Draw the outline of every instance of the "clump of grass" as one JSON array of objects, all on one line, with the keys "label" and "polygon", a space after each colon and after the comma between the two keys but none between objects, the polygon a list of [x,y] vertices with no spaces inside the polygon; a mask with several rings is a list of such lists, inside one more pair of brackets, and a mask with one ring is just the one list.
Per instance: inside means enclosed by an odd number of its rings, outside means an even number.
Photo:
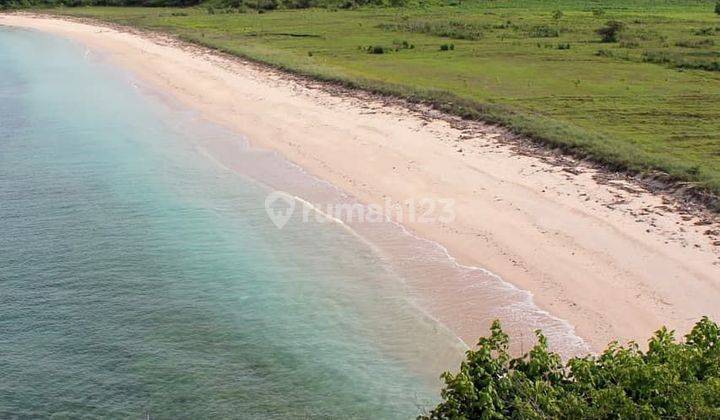
[{"label": "clump of grass", "polygon": [[571,48],[570,43],[559,43],[556,48],[559,50],[568,50]]},{"label": "clump of grass", "polygon": [[445,51],[454,50],[455,48],[454,44],[443,44],[440,46],[440,50],[443,51]]},{"label": "clump of grass", "polygon": [[680,54],[668,52],[669,51],[645,51],[642,56],[642,60],[645,62],[668,65],[672,67],[683,69],[694,69],[710,71],[720,71],[720,59],[704,59],[696,57],[687,57]]},{"label": "clump of grass", "polygon": [[699,40],[685,40],[676,42],[675,45],[679,47],[688,48],[700,48],[707,47],[715,45],[714,40],[707,38]]},{"label": "clump of grass", "polygon": [[546,25],[541,25],[531,28],[527,35],[532,38],[551,38],[559,36],[559,30]]},{"label": "clump of grass", "polygon": [[716,33],[720,33],[720,27],[703,27],[705,28],[701,28],[694,31],[693,34],[699,36],[706,36],[716,34]]},{"label": "clump of grass", "polygon": [[632,49],[639,48],[640,44],[637,40],[633,39],[627,39],[625,40],[621,40],[619,44],[620,49],[621,48]]},{"label": "clump of grass", "polygon": [[[636,39],[644,41],[653,41],[658,40],[662,42],[666,41],[666,36],[663,35],[654,30],[649,29],[645,27],[639,27],[637,28],[629,29],[623,32],[621,39]],[[622,31],[625,28],[621,28]]]},{"label": "clump of grass", "polygon": [[605,14],[605,10],[601,8],[593,8],[591,11],[594,17],[599,18],[604,16]]},{"label": "clump of grass", "polygon": [[402,40],[404,41],[393,41],[393,46],[396,52],[402,49],[414,49],[415,45],[410,43],[406,40]]},{"label": "clump of grass", "polygon": [[408,22],[378,25],[378,27],[384,30],[393,31],[420,33],[455,39],[476,40],[483,38],[482,28],[478,25],[459,21],[449,20],[451,21],[414,21]]},{"label": "clump of grass", "polygon": [[515,31],[519,27],[510,20],[507,20],[503,22],[498,24],[494,24],[491,29],[514,29]]}]

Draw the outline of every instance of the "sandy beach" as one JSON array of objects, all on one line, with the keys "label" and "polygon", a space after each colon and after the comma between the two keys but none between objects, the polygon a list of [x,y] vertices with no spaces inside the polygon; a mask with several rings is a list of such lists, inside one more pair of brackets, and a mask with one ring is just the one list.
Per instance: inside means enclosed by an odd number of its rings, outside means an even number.
[{"label": "sandy beach", "polygon": [[[497,127],[461,120],[360,93],[346,94],[339,89],[307,81],[265,67],[161,36],[66,20],[18,15],[0,15],[0,24],[46,31],[81,42],[199,113],[207,119],[240,132],[255,146],[273,149],[319,178],[329,181],[368,204],[400,203],[426,198],[455,200],[455,220],[448,222],[408,222],[406,226],[420,236],[443,244],[451,255],[465,264],[483,267],[534,296],[535,303],[552,314],[571,323],[594,350],[600,350],[612,339],[643,341],[663,323],[683,333],[704,314],[720,320],[720,225],[713,215],[687,208],[671,196],[647,191],[639,184],[620,175],[607,174],[591,165],[545,152]],[[470,326],[456,333],[467,342],[484,333],[483,328]]]}]

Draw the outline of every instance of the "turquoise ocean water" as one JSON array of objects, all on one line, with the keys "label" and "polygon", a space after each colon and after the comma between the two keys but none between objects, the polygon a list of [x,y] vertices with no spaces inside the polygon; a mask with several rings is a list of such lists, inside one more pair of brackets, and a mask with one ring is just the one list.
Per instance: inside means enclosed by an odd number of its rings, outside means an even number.
[{"label": "turquoise ocean water", "polygon": [[[26,30],[1,29],[0,34],[0,334],[0,416],[81,415],[174,418],[195,418],[213,415],[244,417],[328,416],[345,417],[410,417],[435,397],[435,382],[402,361],[412,356],[415,336],[402,331],[427,329],[427,321],[402,299],[402,289],[392,282],[371,250],[347,231],[331,226],[289,226],[281,231],[271,224],[262,205],[268,188],[250,179],[223,170],[196,150],[196,142],[227,134],[194,123],[191,114],[168,106],[135,86],[131,78],[94,59],[79,44]],[[454,346],[453,337],[431,334],[436,346]]]},{"label": "turquoise ocean water", "polygon": [[[477,287],[476,270],[460,270],[438,250],[418,251],[427,245],[383,228],[365,228],[364,234],[333,223],[290,223],[279,231],[267,217],[263,201],[273,187],[301,190],[323,201],[336,192],[271,153],[248,148],[242,137],[211,125],[107,63],[102,56],[68,40],[36,32],[0,27],[0,417],[261,418],[411,418],[438,400],[438,373],[455,365],[465,349],[455,336],[421,308],[419,272],[460,282],[473,281],[474,289],[493,294],[507,313],[499,315],[523,325],[556,328],[558,338],[568,334],[565,325],[523,305],[525,296],[486,276],[485,288]],[[449,313],[463,305],[439,301],[436,313]],[[234,148],[233,162],[222,162],[226,147]],[[382,248],[399,250],[394,263]],[[499,313],[490,309],[484,323]]]}]

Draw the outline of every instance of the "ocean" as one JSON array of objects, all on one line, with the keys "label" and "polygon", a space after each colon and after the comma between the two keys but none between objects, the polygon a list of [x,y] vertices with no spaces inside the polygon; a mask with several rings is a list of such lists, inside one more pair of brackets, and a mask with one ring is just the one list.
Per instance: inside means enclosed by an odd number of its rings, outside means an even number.
[{"label": "ocean", "polygon": [[[528,295],[480,268],[459,266],[439,245],[417,238],[396,224],[304,223],[298,211],[280,230],[266,212],[265,200],[276,188],[315,202],[352,202],[352,198],[267,150],[254,149],[243,136],[212,124],[108,62],[108,58],[77,43],[40,32],[0,27],[0,413],[0,417],[117,418],[413,418],[439,401],[440,372],[456,367],[467,347],[454,333],[453,319],[486,324],[496,316],[508,322],[511,331],[544,327],[555,341],[569,349],[582,346],[568,325],[533,306]],[[431,289],[437,283],[467,288],[458,302],[434,299]],[[450,316],[479,306],[478,317]]]}]

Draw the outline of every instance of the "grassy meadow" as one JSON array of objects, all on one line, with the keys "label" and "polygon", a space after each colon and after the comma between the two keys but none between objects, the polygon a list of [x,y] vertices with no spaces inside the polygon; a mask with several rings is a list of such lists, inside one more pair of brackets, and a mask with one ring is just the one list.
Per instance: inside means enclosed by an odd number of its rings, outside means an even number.
[{"label": "grassy meadow", "polygon": [[[619,168],[642,172],[660,170],[674,177],[720,193],[720,15],[714,14],[714,3],[707,1],[576,1],[498,0],[464,2],[453,5],[415,5],[411,7],[364,7],[353,9],[314,8],[298,10],[275,10],[261,13],[204,6],[183,9],[94,7],[53,9],[57,13],[88,17],[171,33],[183,38],[300,73],[382,92],[431,101],[444,109],[464,116],[497,122],[536,139]],[[596,31],[610,21],[620,22],[620,30],[606,43]]]}]

